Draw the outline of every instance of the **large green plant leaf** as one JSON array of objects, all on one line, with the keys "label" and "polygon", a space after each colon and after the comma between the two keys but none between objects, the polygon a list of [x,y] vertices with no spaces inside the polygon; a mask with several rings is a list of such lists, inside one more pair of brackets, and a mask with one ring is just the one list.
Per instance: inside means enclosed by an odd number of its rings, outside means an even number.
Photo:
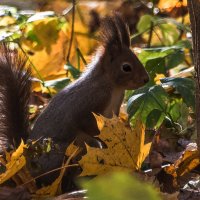
[{"label": "large green plant leaf", "polygon": [[195,90],[194,81],[192,79],[186,78],[172,78],[168,77],[168,78],[161,79],[161,83],[164,85],[170,85],[170,86],[175,88],[176,90],[181,96],[188,107],[192,107],[194,110],[195,103],[194,88]]},{"label": "large green plant leaf", "polygon": [[175,67],[184,61],[184,52],[182,51],[182,47],[178,46],[174,46],[172,47],[156,48],[144,49],[138,56],[140,60],[143,64],[147,70],[151,78],[151,82],[153,83],[154,79],[156,76],[156,74],[163,74],[167,75],[168,70]]},{"label": "large green plant leaf", "polygon": [[155,109],[151,111],[147,117],[146,122],[146,126],[149,128],[155,129],[159,127],[162,123],[165,118],[165,115],[161,110]]},{"label": "large green plant leaf", "polygon": [[159,200],[161,199],[157,192],[152,186],[152,185],[147,183],[143,183],[139,181],[134,177],[129,174],[122,172],[116,172],[112,174],[108,174],[89,181],[83,181],[82,185],[87,191],[88,200],[147,200],[145,199],[152,200]]},{"label": "large green plant leaf", "polygon": [[[157,125],[159,121],[159,125],[164,120],[164,116],[161,114],[166,112],[168,102],[169,104],[169,99],[168,95],[162,87],[158,85],[155,85],[155,86],[137,91],[133,95],[129,100],[128,102],[127,109],[128,112],[130,117],[140,117],[143,122],[149,127],[153,127]],[[147,117],[150,115],[150,118]]]}]

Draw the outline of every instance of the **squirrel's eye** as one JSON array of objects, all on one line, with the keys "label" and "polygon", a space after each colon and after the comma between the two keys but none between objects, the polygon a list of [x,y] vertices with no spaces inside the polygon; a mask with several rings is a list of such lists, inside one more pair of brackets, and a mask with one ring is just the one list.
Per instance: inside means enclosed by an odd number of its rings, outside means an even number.
[{"label": "squirrel's eye", "polygon": [[121,67],[122,71],[128,73],[132,71],[132,68],[130,64],[126,63],[124,63]]}]

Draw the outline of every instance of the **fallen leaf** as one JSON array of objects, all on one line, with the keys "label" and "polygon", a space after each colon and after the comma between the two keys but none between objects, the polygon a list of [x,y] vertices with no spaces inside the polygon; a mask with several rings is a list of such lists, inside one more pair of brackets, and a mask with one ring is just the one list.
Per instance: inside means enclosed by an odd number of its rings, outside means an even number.
[{"label": "fallen leaf", "polygon": [[86,145],[87,151],[87,155],[83,156],[79,163],[83,170],[80,176],[93,175],[100,175],[112,170],[133,171],[141,169],[141,164],[149,153],[150,148],[152,143],[144,144],[145,133],[145,129],[143,124],[138,121],[133,131],[130,127],[126,127],[122,121],[118,117],[114,116],[111,120],[101,116],[94,115],[97,121],[98,127],[100,127],[100,135],[98,136],[107,146],[107,148],[102,149],[90,147],[91,146]]},{"label": "fallen leaf", "polygon": [[186,150],[183,154],[174,164],[170,166],[165,168],[165,171],[169,174],[173,175],[175,178],[179,176],[183,176],[185,174],[189,172],[199,165],[200,163],[199,152],[197,150],[193,151]]},{"label": "fallen leaf", "polygon": [[4,183],[6,181],[12,177],[24,167],[26,163],[26,160],[23,154],[24,150],[24,148],[27,148],[27,145],[22,141],[20,145],[15,152],[12,153],[11,157],[7,155],[6,158],[10,157],[10,160],[7,162],[6,167],[6,171],[4,173],[0,174],[0,184]]}]

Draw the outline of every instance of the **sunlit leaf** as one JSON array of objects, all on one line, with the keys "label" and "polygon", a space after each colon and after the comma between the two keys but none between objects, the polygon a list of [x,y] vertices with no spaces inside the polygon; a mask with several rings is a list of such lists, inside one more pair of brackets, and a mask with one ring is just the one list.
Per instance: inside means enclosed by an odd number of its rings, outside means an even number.
[{"label": "sunlit leaf", "polygon": [[[67,48],[69,39],[69,33],[68,35],[69,28],[68,23],[63,21],[63,20],[56,17],[48,17],[50,18],[45,18],[41,20],[37,20],[33,22],[29,23],[25,30],[25,34],[26,38],[22,40],[22,47],[26,52],[34,66],[32,72],[35,75],[39,78],[43,76],[43,79],[51,79],[51,80],[55,78],[66,77],[66,72],[64,69],[64,65],[66,61]],[[38,71],[34,70],[35,67]],[[39,71],[39,76],[38,74]]]},{"label": "sunlit leaf", "polygon": [[22,167],[24,167],[26,163],[26,160],[23,154],[24,150],[27,146],[25,145],[23,141],[22,141],[20,145],[15,152],[13,152],[9,161],[6,165],[6,171],[4,173],[0,174],[0,184],[1,184],[8,180],[9,179],[22,169]]},{"label": "sunlit leaf", "polygon": [[194,89],[195,85],[193,80],[188,78],[172,78],[168,77],[168,78],[161,79],[162,84],[165,85],[169,85],[173,87],[177,90],[178,93],[180,93],[183,99],[183,100],[187,105],[188,106],[193,108],[194,109],[195,104]]},{"label": "sunlit leaf", "polygon": [[142,163],[148,154],[152,143],[144,144],[144,127],[142,123],[138,122],[134,130],[132,130],[116,117],[109,119],[105,118],[101,116],[94,116],[97,118],[97,122],[100,123],[99,127],[102,127],[102,119],[104,124],[104,125],[100,132],[99,138],[108,146],[104,149],[94,148],[87,145],[87,154],[83,157],[79,163],[83,170],[80,176],[93,175],[98,175],[106,173],[113,170],[127,171],[131,171],[140,170]]},{"label": "sunlit leaf", "polygon": [[174,164],[170,166],[165,168],[165,171],[170,174],[174,176],[176,178],[178,176],[182,176],[187,173],[194,169],[196,167],[200,164],[199,153],[197,150],[192,151],[188,150],[186,150],[183,154]]},{"label": "sunlit leaf", "polygon": [[172,24],[161,24],[159,27],[162,33],[163,38],[165,46],[166,45],[172,45],[177,41],[179,36],[179,32],[176,27],[177,26],[175,26]]},{"label": "sunlit leaf", "polygon": [[153,16],[149,15],[143,15],[140,19],[140,20],[137,25],[137,29],[139,33],[141,33],[148,30],[149,29],[150,29],[153,18]]}]

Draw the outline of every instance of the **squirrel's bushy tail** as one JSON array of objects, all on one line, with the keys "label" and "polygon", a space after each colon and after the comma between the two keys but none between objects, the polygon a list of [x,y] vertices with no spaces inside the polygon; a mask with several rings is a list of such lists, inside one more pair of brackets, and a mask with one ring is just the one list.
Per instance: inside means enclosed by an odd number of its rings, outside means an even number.
[{"label": "squirrel's bushy tail", "polygon": [[20,143],[21,139],[27,140],[29,127],[28,116],[28,106],[31,88],[31,82],[30,78],[31,74],[30,68],[25,68],[27,59],[24,57],[19,55],[19,51],[9,49],[9,47],[3,43],[0,43],[0,150],[6,149],[11,144],[18,146]]}]

